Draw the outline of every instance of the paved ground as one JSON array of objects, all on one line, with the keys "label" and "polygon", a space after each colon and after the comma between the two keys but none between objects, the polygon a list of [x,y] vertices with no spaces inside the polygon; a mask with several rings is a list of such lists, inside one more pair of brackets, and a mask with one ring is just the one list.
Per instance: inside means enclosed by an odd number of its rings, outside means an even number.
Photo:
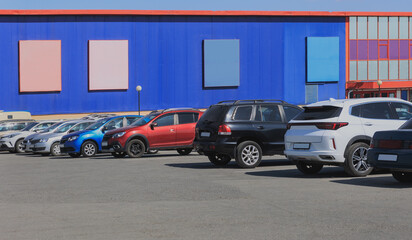
[{"label": "paved ground", "polygon": [[351,178],[346,176],[340,167],[328,167],[316,176],[306,177],[301,174],[281,156],[266,157],[261,167],[254,169],[240,169],[233,163],[224,168],[215,168],[202,156],[195,154],[182,157],[173,152],[163,152],[139,159],[115,159],[105,154],[89,159],[81,159],[46,157],[0,153],[0,239],[100,239],[189,239],[375,239],[412,239],[412,186],[398,184],[389,174],[377,174],[363,178]]}]

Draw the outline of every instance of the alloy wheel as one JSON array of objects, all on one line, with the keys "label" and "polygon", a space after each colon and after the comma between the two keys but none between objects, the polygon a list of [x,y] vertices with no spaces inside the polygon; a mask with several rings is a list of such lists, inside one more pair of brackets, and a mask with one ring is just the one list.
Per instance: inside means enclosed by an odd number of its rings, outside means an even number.
[{"label": "alloy wheel", "polygon": [[352,163],[355,170],[359,172],[363,172],[367,171],[370,167],[370,166],[367,162],[367,153],[368,149],[364,147],[360,147],[356,149],[352,155]]},{"label": "alloy wheel", "polygon": [[242,149],[241,156],[243,162],[247,165],[254,165],[255,163],[259,161],[260,156],[259,151],[256,146],[252,145],[247,145]]}]

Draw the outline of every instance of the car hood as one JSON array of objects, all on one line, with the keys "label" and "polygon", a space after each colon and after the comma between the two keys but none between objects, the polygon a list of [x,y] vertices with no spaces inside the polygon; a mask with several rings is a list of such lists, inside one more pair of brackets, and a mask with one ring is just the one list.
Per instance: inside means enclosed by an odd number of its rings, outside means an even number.
[{"label": "car hood", "polygon": [[114,134],[120,132],[126,131],[132,128],[136,128],[136,129],[140,127],[137,126],[128,126],[120,128],[112,130],[111,130],[105,133],[106,134],[111,134],[109,135]]},{"label": "car hood", "polygon": [[96,131],[101,131],[98,129],[94,130],[84,130],[68,134],[63,136],[63,138],[68,138],[74,136],[81,136],[87,134],[95,134]]},{"label": "car hood", "polygon": [[24,139],[26,140],[28,140],[31,139],[29,140],[37,138],[38,135],[40,135],[40,133],[35,133],[33,134],[29,135]]},{"label": "car hood", "polygon": [[0,137],[8,135],[13,133],[20,132],[18,131],[2,131],[4,132],[0,132]]},{"label": "car hood", "polygon": [[44,134],[39,134],[32,139],[41,139],[46,138],[48,139],[58,137],[63,137],[61,136],[65,135],[65,133],[42,133]]}]

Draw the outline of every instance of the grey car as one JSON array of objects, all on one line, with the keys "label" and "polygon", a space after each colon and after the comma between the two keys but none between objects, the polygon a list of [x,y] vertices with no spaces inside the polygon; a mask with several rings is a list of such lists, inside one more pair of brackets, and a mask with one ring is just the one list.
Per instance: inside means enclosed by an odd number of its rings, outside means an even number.
[{"label": "grey car", "polygon": [[39,153],[43,155],[47,155],[52,154],[53,156],[57,156],[61,155],[60,148],[59,144],[61,137],[67,134],[83,130],[93,123],[95,121],[85,120],[75,120],[66,122],[58,127],[52,132],[47,133],[39,134],[30,140],[31,150],[35,153]]},{"label": "grey car", "polygon": [[30,141],[39,135],[46,133],[50,133],[55,131],[59,126],[69,121],[60,121],[62,122],[58,122],[47,128],[39,132],[34,133],[24,138],[22,145],[26,153],[28,153],[32,152],[32,148],[35,146]]}]

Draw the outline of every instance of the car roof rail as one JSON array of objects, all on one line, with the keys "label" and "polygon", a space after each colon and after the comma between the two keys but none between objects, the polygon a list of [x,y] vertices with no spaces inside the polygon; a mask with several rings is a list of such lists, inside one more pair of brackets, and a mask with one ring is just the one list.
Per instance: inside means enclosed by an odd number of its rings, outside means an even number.
[{"label": "car roof rail", "polygon": [[234,105],[244,103],[260,103],[271,102],[275,102],[286,103],[285,101],[277,99],[253,99],[249,100],[227,100],[218,102],[218,104],[227,103],[232,103]]},{"label": "car roof rail", "polygon": [[183,107],[181,108],[174,108],[164,109],[162,112],[176,111],[181,110],[194,110],[198,111],[200,109],[187,107]]}]

